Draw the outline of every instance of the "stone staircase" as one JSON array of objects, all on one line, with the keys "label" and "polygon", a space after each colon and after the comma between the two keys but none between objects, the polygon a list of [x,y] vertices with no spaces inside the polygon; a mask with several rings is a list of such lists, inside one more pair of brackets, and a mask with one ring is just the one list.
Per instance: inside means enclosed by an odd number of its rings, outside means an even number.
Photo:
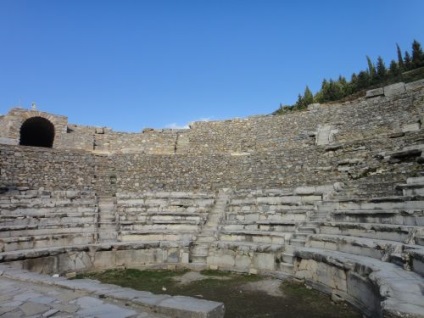
[{"label": "stone staircase", "polygon": [[107,196],[98,196],[98,235],[97,239],[99,243],[106,242],[116,242],[118,237],[117,230],[116,214],[117,208],[117,203],[115,197]]},{"label": "stone staircase", "polygon": [[190,250],[190,263],[197,265],[206,265],[209,248],[211,243],[216,241],[218,237],[219,226],[226,210],[229,199],[228,189],[223,189],[219,191],[215,206],[213,208],[210,212],[207,220],[201,231],[198,235],[196,241],[194,241],[192,246]]},{"label": "stone staircase", "polygon": [[285,250],[282,254],[280,266],[280,270],[286,273],[292,273],[293,269],[294,257],[294,252],[297,247],[304,247],[308,239],[308,236],[314,234],[319,233],[319,223],[312,221],[305,221],[298,225],[292,237],[289,241],[285,246]]}]

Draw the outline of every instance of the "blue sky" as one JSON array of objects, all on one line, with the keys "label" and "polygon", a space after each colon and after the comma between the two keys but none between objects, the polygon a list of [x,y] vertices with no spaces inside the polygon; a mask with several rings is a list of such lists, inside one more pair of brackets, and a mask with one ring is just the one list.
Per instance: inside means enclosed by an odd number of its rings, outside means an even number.
[{"label": "blue sky", "polygon": [[70,123],[110,127],[118,131],[138,132],[145,128],[181,127],[192,121],[205,119],[216,120],[270,113],[278,108],[279,104],[293,104],[307,84],[314,93],[319,89],[323,78],[336,78],[342,74],[349,79],[352,73],[366,69],[366,54],[375,62],[380,54],[387,64],[396,57],[396,42],[404,50],[410,50],[414,38],[424,45],[424,0],[303,0],[291,1],[275,0],[15,0],[0,0],[0,114],[6,114],[14,105],[29,108],[32,102],[36,103],[39,110],[68,116]]}]

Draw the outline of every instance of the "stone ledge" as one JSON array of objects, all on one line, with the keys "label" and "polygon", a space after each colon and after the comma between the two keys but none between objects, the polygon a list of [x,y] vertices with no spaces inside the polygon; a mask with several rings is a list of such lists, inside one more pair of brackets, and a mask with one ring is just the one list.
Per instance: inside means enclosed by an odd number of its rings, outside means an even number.
[{"label": "stone ledge", "polygon": [[146,241],[142,242],[139,241],[135,242],[106,243],[94,244],[78,245],[58,247],[50,247],[25,250],[18,250],[0,253],[0,262],[7,262],[19,260],[44,257],[49,256],[53,256],[65,253],[74,252],[79,252],[83,251],[88,252],[94,252],[118,250],[132,250],[156,248],[177,247],[187,247],[190,242],[161,241]]},{"label": "stone ledge", "polygon": [[211,245],[219,248],[220,249],[229,249],[229,250],[233,249],[248,252],[280,252],[285,250],[285,244],[279,244],[257,243],[246,242],[224,241],[219,241],[211,244]]},{"label": "stone ledge", "polygon": [[[424,294],[423,289],[424,281],[423,277],[415,273],[406,271],[395,265],[370,258],[333,251],[329,251],[311,248],[304,248],[298,247],[294,253],[298,263],[302,260],[312,260],[340,269],[345,272],[345,280],[353,274],[357,275],[363,282],[370,285],[370,289],[375,293],[374,297],[379,300],[379,304],[374,304],[374,308],[359,308],[363,310],[368,310],[377,315],[383,317],[424,317]],[[332,293],[335,292],[344,295],[352,303],[359,307],[361,305],[359,297],[363,292],[360,285],[353,286],[343,292],[338,291],[338,287],[325,284],[328,292]],[[302,272],[295,272],[295,277],[308,280],[312,279],[312,276],[304,277]],[[324,284],[321,280],[318,284]]]},{"label": "stone ledge", "polygon": [[292,232],[284,233],[285,232],[276,231],[272,231],[244,230],[222,230],[221,229],[220,234],[233,235],[239,235],[258,236],[266,236],[273,237],[271,236],[281,237],[285,238],[288,234],[292,234]]},{"label": "stone ledge", "polygon": [[85,279],[81,280],[67,280],[63,278],[53,278],[48,276],[11,268],[0,264],[0,275],[10,279],[37,284],[52,286],[73,290],[83,291],[101,298],[106,298],[112,300],[116,300],[125,301],[128,306],[138,307],[139,306],[151,312],[155,312],[175,318],[220,318],[224,316],[224,304],[212,301],[204,300],[182,296],[156,295],[149,292],[139,291],[108,284],[102,284],[97,281]]}]

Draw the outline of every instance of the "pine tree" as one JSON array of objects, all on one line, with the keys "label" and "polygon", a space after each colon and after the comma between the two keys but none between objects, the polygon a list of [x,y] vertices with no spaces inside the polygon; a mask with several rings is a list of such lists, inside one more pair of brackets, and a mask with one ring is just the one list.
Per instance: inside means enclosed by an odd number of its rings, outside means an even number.
[{"label": "pine tree", "polygon": [[370,85],[371,81],[369,73],[365,71],[361,71],[358,75],[357,87],[358,91],[362,89],[368,88]]},{"label": "pine tree", "polygon": [[368,72],[370,79],[370,83],[373,84],[376,80],[376,70],[374,65],[369,57],[370,56],[366,56],[368,67]]},{"label": "pine tree", "polygon": [[388,73],[388,77],[390,81],[394,81],[398,79],[401,72],[400,68],[398,64],[395,60],[392,60],[389,67]]},{"label": "pine tree", "polygon": [[424,54],[420,44],[418,41],[414,40],[412,46],[412,60],[411,60],[413,69],[414,68],[417,68],[423,66],[424,66]]},{"label": "pine tree", "polygon": [[408,51],[405,51],[404,60],[404,66],[405,70],[409,70],[412,69],[412,62],[411,57]]},{"label": "pine tree", "polygon": [[294,106],[294,108],[299,109],[303,109],[303,99],[301,95],[302,94],[298,94],[298,98]]},{"label": "pine tree", "polygon": [[308,86],[306,86],[303,96],[303,107],[306,107],[314,102],[313,94],[312,93]]},{"label": "pine tree", "polygon": [[376,75],[377,78],[379,83],[383,83],[386,78],[386,74],[387,72],[386,67],[384,61],[380,55],[377,60]]},{"label": "pine tree", "polygon": [[397,48],[397,51],[398,67],[401,73],[404,69],[404,62],[401,50],[398,44],[396,44]]},{"label": "pine tree", "polygon": [[355,72],[351,75],[351,79],[349,83],[348,83],[350,94],[354,93],[358,91],[358,77]]}]

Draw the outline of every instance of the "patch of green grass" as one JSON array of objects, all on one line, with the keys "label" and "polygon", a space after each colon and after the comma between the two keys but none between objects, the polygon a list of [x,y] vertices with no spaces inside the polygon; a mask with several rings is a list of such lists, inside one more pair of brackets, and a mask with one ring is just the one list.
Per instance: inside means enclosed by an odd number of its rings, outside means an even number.
[{"label": "patch of green grass", "polygon": [[233,273],[223,271],[215,270],[205,269],[207,270],[204,270],[200,271],[200,274],[207,276],[231,276],[232,274]]},{"label": "patch of green grass", "polygon": [[127,269],[114,269],[101,272],[87,273],[88,274],[79,275],[75,278],[87,278],[99,280],[103,283],[115,284],[124,287],[129,287],[138,290],[150,291],[154,293],[164,293],[163,287],[168,289],[167,285],[171,287],[176,283],[173,279],[173,277],[182,275],[188,271],[186,270],[176,270],[172,271],[168,270],[149,270]]}]

